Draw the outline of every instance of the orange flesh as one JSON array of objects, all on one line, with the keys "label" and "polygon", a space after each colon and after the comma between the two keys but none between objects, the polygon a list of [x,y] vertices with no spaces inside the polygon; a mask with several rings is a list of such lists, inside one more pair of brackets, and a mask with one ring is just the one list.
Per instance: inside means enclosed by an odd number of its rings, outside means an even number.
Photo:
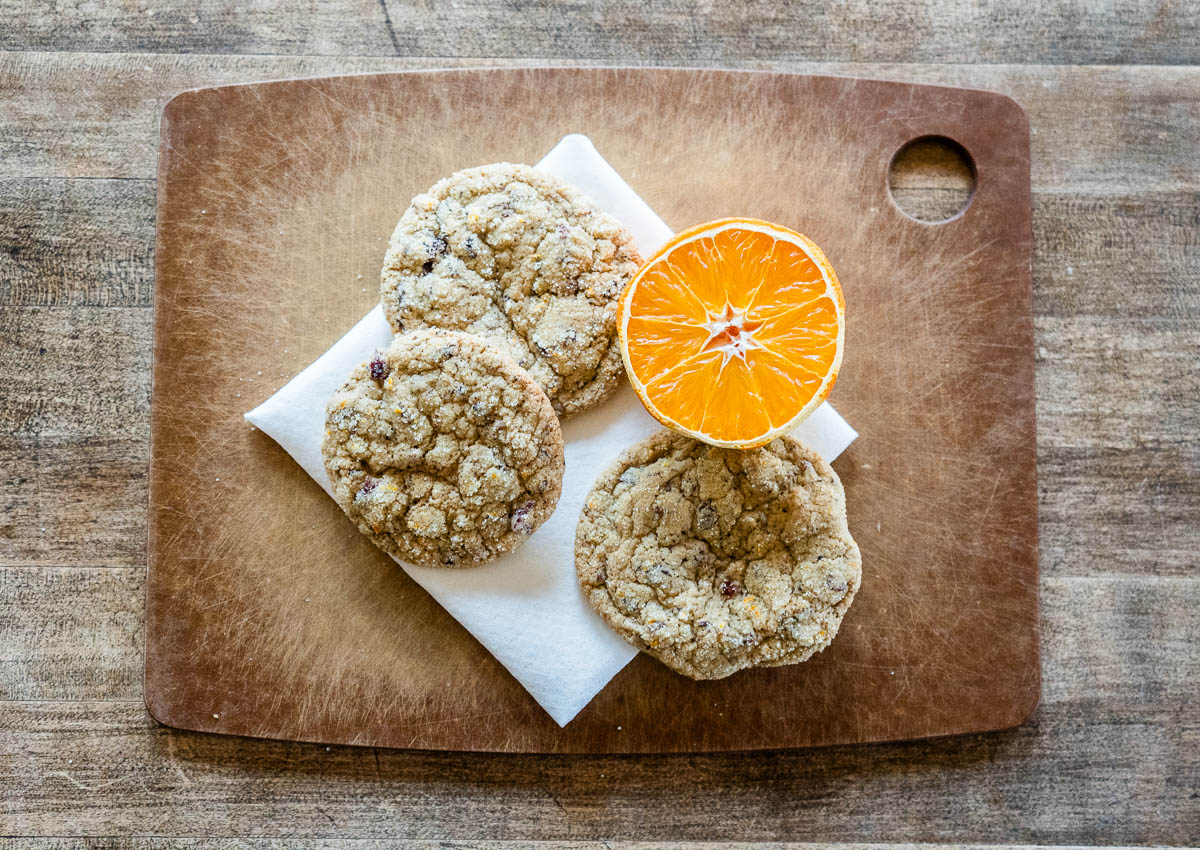
[{"label": "orange flesh", "polygon": [[801,246],[759,231],[736,226],[675,246],[642,273],[627,305],[626,350],[634,375],[644,387],[645,400],[682,427],[721,441],[744,441],[791,422],[812,400],[836,362],[840,319],[837,287],[831,292],[821,269]]}]

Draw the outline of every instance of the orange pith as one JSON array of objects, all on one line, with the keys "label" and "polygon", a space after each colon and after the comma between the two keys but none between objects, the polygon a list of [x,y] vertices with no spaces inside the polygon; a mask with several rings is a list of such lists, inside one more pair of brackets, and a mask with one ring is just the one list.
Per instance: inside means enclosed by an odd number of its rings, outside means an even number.
[{"label": "orange pith", "polygon": [[827,397],[838,375],[844,335],[844,302],[837,278],[821,250],[803,234],[764,221],[737,217],[703,224],[676,235],[642,266],[621,295],[619,324],[623,354],[631,382],[647,410],[665,425],[715,445],[742,448],[760,446],[803,421]]}]

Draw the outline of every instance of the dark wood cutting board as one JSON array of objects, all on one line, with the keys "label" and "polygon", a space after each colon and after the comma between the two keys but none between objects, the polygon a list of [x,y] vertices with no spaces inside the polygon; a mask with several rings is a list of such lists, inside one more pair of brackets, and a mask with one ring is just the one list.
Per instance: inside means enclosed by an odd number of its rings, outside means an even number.
[{"label": "dark wood cutting board", "polygon": [[[145,700],[154,717],[174,727],[254,736],[412,748],[568,752],[712,751],[899,739],[998,729],[1020,723],[1039,698],[1029,130],[1022,110],[1005,96],[975,91],[848,79],[692,70],[538,69],[412,73],[291,81],[197,90],[175,97],[163,115],[159,183]],[[718,682],[693,683],[644,656],[636,659],[565,729],[560,729],[476,641],[346,520],[338,508],[274,442],[245,424],[241,416],[310,363],[374,305],[386,240],[411,196],[459,168],[500,160],[535,162],[568,132],[586,132],[609,161],[674,229],[732,214],[775,220],[812,236],[826,251],[844,284],[848,320],[845,362],[831,401],[862,435],[834,465],[846,486],[850,526],[865,559],[862,589],[831,648],[804,665],[744,672]],[[918,223],[895,208],[886,186],[889,161],[907,142],[930,134],[956,139],[974,159],[978,188],[964,215],[940,225]]]}]

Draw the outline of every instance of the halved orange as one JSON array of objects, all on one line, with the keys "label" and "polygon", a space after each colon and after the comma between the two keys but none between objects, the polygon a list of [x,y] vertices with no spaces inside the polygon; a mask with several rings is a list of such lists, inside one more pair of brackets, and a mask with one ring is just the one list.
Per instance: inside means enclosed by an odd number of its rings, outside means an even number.
[{"label": "halved orange", "polygon": [[844,335],[844,300],[839,282],[827,258],[813,240],[785,227],[756,219],[730,218],[699,225],[677,234],[642,266],[620,296],[619,329],[624,360],[632,384],[646,409],[664,425],[713,445],[743,449],[759,446],[796,426],[814,411],[831,392],[841,364]]}]

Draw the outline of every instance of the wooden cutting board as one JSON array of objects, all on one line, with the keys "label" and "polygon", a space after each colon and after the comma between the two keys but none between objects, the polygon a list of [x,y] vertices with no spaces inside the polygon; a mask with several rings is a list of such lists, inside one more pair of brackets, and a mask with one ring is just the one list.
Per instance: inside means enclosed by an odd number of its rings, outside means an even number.
[{"label": "wooden cutting board", "polygon": [[[714,751],[913,738],[1010,727],[1030,715],[1039,697],[1029,129],[1022,110],[1005,96],[975,91],[848,79],[713,71],[622,69],[539,69],[412,73],[290,81],[197,90],[175,97],[163,115],[159,183],[145,702],[155,718],[174,727],[263,737],[415,748],[566,752]],[[475,640],[348,522],[336,506],[275,443],[245,424],[241,416],[306,366],[374,305],[385,242],[411,196],[459,168],[500,160],[535,162],[567,132],[585,132],[627,181],[676,229],[725,215],[754,215],[799,229],[822,245],[844,282],[848,320],[845,362],[831,401],[862,435],[834,465],[846,486],[850,526],[865,560],[862,588],[833,646],[804,665],[744,672],[722,681],[695,683],[642,655],[562,730]],[[956,139],[973,157],[978,187],[964,215],[943,224],[921,224],[898,211],[887,190],[888,163],[906,142],[930,134]]]}]

